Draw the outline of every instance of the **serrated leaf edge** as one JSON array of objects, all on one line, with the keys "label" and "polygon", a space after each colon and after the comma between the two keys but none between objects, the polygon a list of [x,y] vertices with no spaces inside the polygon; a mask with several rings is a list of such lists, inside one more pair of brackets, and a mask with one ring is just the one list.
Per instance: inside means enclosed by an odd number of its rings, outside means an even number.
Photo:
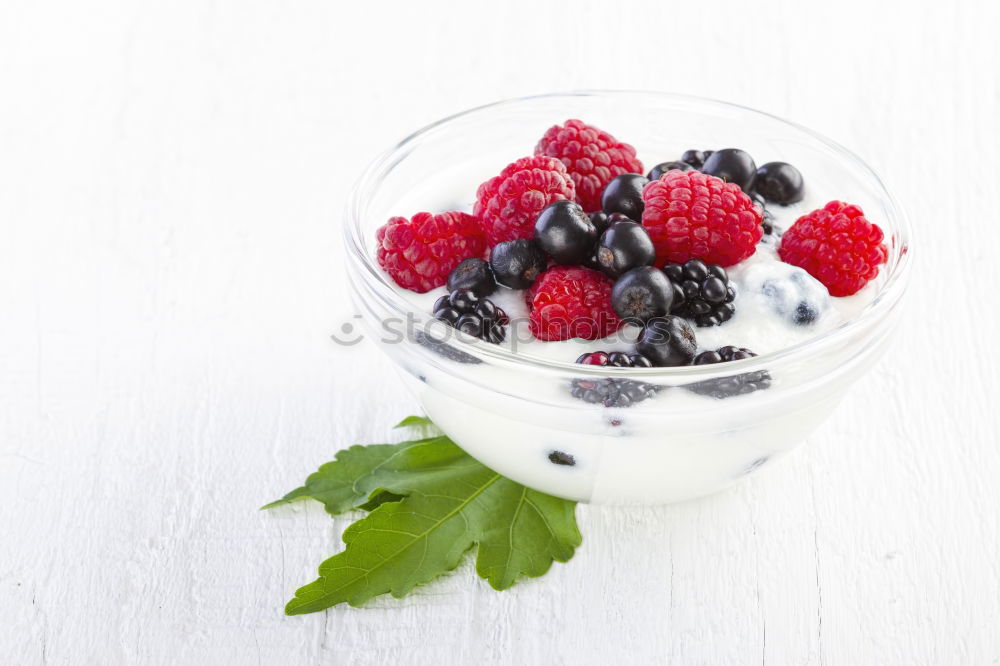
[{"label": "serrated leaf edge", "polygon": [[[471,495],[458,504],[453,509],[422,532],[417,535],[406,546],[383,558],[379,564],[330,591],[325,596],[339,591],[376,571],[417,541],[424,539],[460,512],[501,478],[500,474],[494,472],[494,475]],[[301,592],[324,578],[323,571],[329,562],[346,551],[342,551],[321,563],[319,568],[320,578],[296,590],[295,597],[286,604],[285,613],[290,616],[324,610],[343,602],[337,602],[305,610],[299,610],[308,603],[314,603],[314,601],[306,602],[294,607],[296,600]],[[402,598],[418,585],[425,584],[438,577],[439,574],[422,583],[418,583],[400,591],[388,590],[394,598]],[[477,546],[479,542],[473,541],[469,549],[464,550],[455,561],[444,571],[450,571],[457,567],[470,548]],[[349,606],[358,607],[379,594],[375,594],[361,599],[346,599]],[[348,529],[360,524],[381,510],[381,505],[363,519],[352,524]]]}]

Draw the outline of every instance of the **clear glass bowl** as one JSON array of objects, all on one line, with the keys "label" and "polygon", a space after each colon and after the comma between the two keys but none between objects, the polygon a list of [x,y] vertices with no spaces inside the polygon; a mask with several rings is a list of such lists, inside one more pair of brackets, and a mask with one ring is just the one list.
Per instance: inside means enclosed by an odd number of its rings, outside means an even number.
[{"label": "clear glass bowl", "polygon": [[[503,101],[446,118],[407,137],[372,163],[362,176],[348,204],[345,224],[350,290],[370,337],[389,355],[430,418],[469,453],[497,471],[528,486],[558,496],[595,503],[667,503],[712,493],[735,483],[794,448],[830,413],[850,385],[877,362],[891,338],[908,275],[910,230],[906,216],[872,170],[846,149],[811,131],[768,114],[723,102],[665,93],[598,91],[548,95]],[[877,296],[856,318],[803,343],[751,359],[713,366],[620,370],[612,374],[600,368],[531,359],[461,336],[413,308],[392,286],[375,261],[375,230],[392,215],[409,215],[419,210],[441,211],[468,204],[478,184],[516,158],[527,155],[546,127],[575,117],[606,128],[639,148],[640,154],[674,156],[693,146],[736,146],[795,164],[807,177],[809,187],[861,206],[885,231],[889,254]],[[657,396],[626,409],[607,408],[571,398],[568,388],[574,380],[596,380],[612,375],[658,386]],[[723,400],[697,395],[683,386],[760,370],[768,371],[773,380],[769,389]]]}]

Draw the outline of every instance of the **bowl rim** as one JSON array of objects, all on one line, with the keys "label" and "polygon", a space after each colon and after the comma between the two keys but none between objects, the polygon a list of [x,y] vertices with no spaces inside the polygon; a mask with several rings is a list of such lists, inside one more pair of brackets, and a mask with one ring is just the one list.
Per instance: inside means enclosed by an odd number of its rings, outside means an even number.
[{"label": "bowl rim", "polygon": [[447,116],[426,125],[399,140],[381,153],[366,166],[350,191],[345,208],[344,234],[349,258],[364,268],[365,282],[399,313],[423,319],[424,326],[436,320],[422,313],[414,313],[412,303],[398,294],[389,277],[377,264],[373,253],[367,252],[361,227],[366,201],[373,194],[381,181],[421,138],[457,120],[473,115],[534,100],[602,96],[638,96],[713,106],[775,121],[810,137],[847,161],[873,186],[893,221],[898,247],[890,247],[890,270],[875,297],[854,317],[829,330],[790,346],[742,360],[712,365],[639,368],[612,368],[577,364],[571,361],[559,361],[519,354],[459,333],[448,340],[463,351],[495,363],[512,364],[528,371],[553,371],[577,375],[634,376],[650,379],[657,376],[692,380],[753,371],[787,363],[848,339],[867,324],[875,322],[898,303],[907,287],[911,261],[912,226],[907,212],[873,169],[854,152],[814,130],[774,114],[743,105],[704,96],[653,90],[601,89],[581,89],[508,98],[470,108]]}]

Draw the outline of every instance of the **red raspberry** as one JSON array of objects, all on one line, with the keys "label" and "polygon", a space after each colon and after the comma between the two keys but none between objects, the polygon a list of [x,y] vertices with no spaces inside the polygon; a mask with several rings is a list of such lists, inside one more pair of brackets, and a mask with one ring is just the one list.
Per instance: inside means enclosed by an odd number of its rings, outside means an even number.
[{"label": "red raspberry", "polygon": [[402,217],[394,217],[377,230],[377,261],[399,286],[419,293],[423,293],[445,284],[449,274],[463,259],[483,257],[486,247],[485,238],[479,220],[463,212],[447,212],[434,215],[422,211],[412,216],[412,221]]},{"label": "red raspberry", "polygon": [[691,259],[697,259],[724,267],[732,265],[752,255],[763,233],[761,214],[750,198],[735,183],[727,183],[716,177],[693,171],[687,172],[672,170],[663,175],[660,180],[650,182],[643,190],[644,209],[642,223],[655,246],[657,263],[683,263]]},{"label": "red raspberry", "polygon": [[531,313],[529,317],[530,330],[537,339],[544,341],[558,341],[576,337],[591,340],[605,337],[618,330],[623,323],[613,310],[610,297],[613,282],[598,271],[581,267],[555,266],[540,275],[525,296]]},{"label": "red raspberry", "polygon": [[880,228],[866,219],[860,207],[839,201],[831,201],[822,208],[801,216],[782,236],[779,251],[780,258],[785,262],[802,268],[825,285],[832,296],[848,296],[856,293],[878,274],[880,265],[886,262],[888,254],[887,248],[883,242],[884,235]]},{"label": "red raspberry", "polygon": [[502,242],[533,237],[535,221],[540,211],[550,204],[562,200],[574,200],[575,187],[564,166],[559,160],[545,157],[526,157],[513,162],[503,169],[499,175],[483,183],[478,189],[474,213],[482,222],[490,247]]},{"label": "red raspberry", "polygon": [[575,119],[570,119],[562,126],[556,125],[547,130],[535,148],[535,154],[559,158],[566,167],[576,186],[576,200],[588,213],[600,210],[603,190],[614,177],[627,173],[643,174],[643,164],[637,159],[635,150],[630,144],[622,143],[606,132]]}]

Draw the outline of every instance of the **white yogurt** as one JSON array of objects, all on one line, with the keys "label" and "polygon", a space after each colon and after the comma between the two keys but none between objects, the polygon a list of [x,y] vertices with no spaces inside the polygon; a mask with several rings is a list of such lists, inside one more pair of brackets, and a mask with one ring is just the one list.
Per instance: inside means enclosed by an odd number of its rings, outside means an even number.
[{"label": "white yogurt", "polygon": [[[413,353],[414,346],[385,347],[405,370],[404,376],[431,419],[474,456],[501,473],[536,489],[577,500],[614,503],[664,503],[710,493],[732,484],[797,445],[813,427],[829,413],[858,370],[881,346],[873,345],[849,360],[832,365],[822,383],[812,382],[804,389],[794,369],[773,376],[771,388],[722,400],[675,386],[662,388],[655,396],[624,409],[584,403],[570,394],[570,379],[534,380],[526,392],[524,370],[504,363],[465,364]],[[831,298],[825,287],[803,271],[778,260],[776,235],[764,238],[750,258],[727,269],[737,292],[735,316],[718,327],[694,328],[701,350],[733,345],[763,354],[794,345],[826,332],[856,315],[877,294],[877,281],[850,298]],[[512,318],[505,342],[499,346],[521,357],[573,362],[584,351],[631,351],[638,329],[630,326],[603,340],[536,341],[530,334],[524,292],[501,289],[489,297]],[[829,199],[807,195],[806,201],[789,207],[771,206],[775,228],[786,229],[803,213],[821,206]],[[428,317],[434,301],[447,291],[443,287],[423,295],[396,288],[416,312]],[[568,456],[574,464],[559,464],[551,458],[555,452]],[[449,332],[453,341],[457,334],[438,321],[432,325]]]}]

